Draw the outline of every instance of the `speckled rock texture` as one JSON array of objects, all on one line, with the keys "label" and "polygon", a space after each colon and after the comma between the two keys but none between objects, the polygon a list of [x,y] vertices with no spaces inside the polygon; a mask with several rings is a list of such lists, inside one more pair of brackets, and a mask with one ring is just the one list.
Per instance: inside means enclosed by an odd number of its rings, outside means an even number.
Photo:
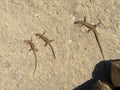
[{"label": "speckled rock texture", "polygon": [[99,80],[93,85],[94,86],[90,89],[93,90],[114,90],[109,86],[111,85],[107,85],[109,84],[103,82]]},{"label": "speckled rock texture", "polygon": [[[0,0],[0,90],[71,90],[81,85],[88,80],[92,78],[92,73],[96,64],[102,61],[102,57],[93,32],[85,33],[88,29],[85,27],[80,27],[80,25],[74,25],[74,22],[78,20],[83,20],[85,15],[87,18],[87,22],[94,24],[101,23],[97,28],[98,36],[100,40],[105,58],[105,60],[112,60],[120,58],[120,0],[61,0]],[[45,36],[54,41],[51,43],[55,51],[56,59],[53,58],[51,50],[48,46],[46,47],[43,45],[45,44],[42,40],[38,40],[34,34],[37,33],[42,33],[46,30]],[[38,49],[37,56],[38,60],[37,64],[37,68],[35,74],[33,75],[34,68],[35,62],[34,56],[32,52],[29,52],[29,46],[25,45],[24,40],[30,40],[32,36],[34,46]]]}]

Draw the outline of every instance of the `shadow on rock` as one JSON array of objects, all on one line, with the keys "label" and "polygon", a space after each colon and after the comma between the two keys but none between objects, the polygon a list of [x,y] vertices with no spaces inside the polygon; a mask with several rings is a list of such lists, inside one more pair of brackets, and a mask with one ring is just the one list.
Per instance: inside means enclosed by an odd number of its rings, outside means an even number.
[{"label": "shadow on rock", "polygon": [[[114,60],[102,61],[97,64],[96,65],[93,72],[92,73],[92,79],[89,80],[85,82],[81,85],[80,85],[73,89],[71,90],[91,90],[91,88],[95,82],[99,80],[110,83],[112,86],[111,77],[111,61],[116,61],[120,60],[120,59],[118,59]],[[116,88],[115,90],[120,90],[120,88]]]}]

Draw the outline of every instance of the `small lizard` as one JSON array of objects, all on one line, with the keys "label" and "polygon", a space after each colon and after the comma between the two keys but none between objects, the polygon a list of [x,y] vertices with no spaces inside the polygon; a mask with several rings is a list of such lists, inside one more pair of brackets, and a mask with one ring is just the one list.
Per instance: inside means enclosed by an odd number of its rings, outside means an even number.
[{"label": "small lizard", "polygon": [[86,17],[84,17],[84,21],[77,21],[73,23],[76,24],[81,24],[83,27],[83,25],[90,29],[89,31],[92,30],[93,31],[97,42],[101,53],[103,58],[104,59],[105,59],[104,56],[102,48],[97,34],[96,27],[101,23],[96,24],[98,25],[93,25],[87,22],[86,21]]},{"label": "small lizard", "polygon": [[37,58],[36,51],[38,51],[38,49],[36,49],[34,43],[32,41],[32,37],[31,40],[24,40],[25,43],[30,45],[31,48],[28,50],[31,51],[32,50],[35,57],[35,68],[33,74],[35,73],[37,66]]},{"label": "small lizard", "polygon": [[53,48],[51,44],[51,42],[54,40],[49,40],[45,35],[44,37],[45,32],[44,30],[43,34],[39,33],[37,33],[34,35],[39,37],[40,40],[40,38],[45,42],[45,46],[47,46],[47,44],[48,44],[52,51],[54,58],[56,58]]}]

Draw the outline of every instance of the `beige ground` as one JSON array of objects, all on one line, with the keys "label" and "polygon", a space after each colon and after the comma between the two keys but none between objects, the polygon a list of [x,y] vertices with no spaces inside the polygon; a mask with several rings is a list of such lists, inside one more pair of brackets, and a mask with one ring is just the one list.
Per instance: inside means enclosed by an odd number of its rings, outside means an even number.
[{"label": "beige ground", "polygon": [[[94,66],[102,60],[102,57],[95,39],[93,32],[83,35],[88,29],[84,27],[80,27],[79,25],[74,25],[74,21],[79,20],[83,20],[84,16],[86,16],[89,23],[95,24],[101,21],[102,23],[97,29],[98,33],[102,46],[106,60],[116,59],[120,59],[120,0],[91,0],[91,2],[88,0],[0,0],[0,90],[70,90],[82,84],[91,78],[92,78],[92,73]],[[55,40],[52,43],[57,58],[55,60],[53,57],[51,51],[49,47],[44,47],[44,42],[41,40],[39,40],[33,35],[38,32],[43,33],[44,30],[46,30],[46,36],[50,39]],[[23,41],[30,38],[32,37],[36,47],[39,51],[37,53],[38,60],[38,64],[37,71],[33,77],[34,65],[34,56],[32,52],[28,52],[29,47]]]}]

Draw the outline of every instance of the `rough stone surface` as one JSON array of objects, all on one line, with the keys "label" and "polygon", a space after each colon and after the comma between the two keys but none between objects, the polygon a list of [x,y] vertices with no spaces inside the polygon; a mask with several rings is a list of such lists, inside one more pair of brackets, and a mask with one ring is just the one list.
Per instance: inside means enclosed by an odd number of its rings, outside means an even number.
[{"label": "rough stone surface", "polygon": [[114,61],[116,62],[112,62],[111,76],[112,82],[115,88],[116,87],[120,87],[120,61]]},{"label": "rough stone surface", "polygon": [[103,82],[99,80],[93,85],[93,86],[91,90],[113,90],[108,84]]},{"label": "rough stone surface", "polygon": [[[87,18],[87,22],[90,22],[91,24],[95,24],[101,21],[102,23],[97,29],[98,34],[106,60],[116,59],[120,58],[120,0],[90,0],[74,0],[0,0],[0,89],[3,90],[70,90],[82,84],[91,78],[92,78],[92,73],[95,65],[102,60],[101,54],[92,31],[87,34],[84,34],[88,29],[84,27],[80,27],[79,25],[74,25],[75,20],[83,20],[84,16],[88,17]],[[36,33],[43,33],[46,29],[46,35],[49,39],[53,39],[55,41],[52,44],[57,58],[55,60],[53,57],[51,51],[49,47],[44,47],[44,43],[42,40],[38,40],[34,35]],[[35,75],[32,74],[34,70],[34,57],[33,53],[28,51],[29,46],[25,45],[24,40],[32,38],[32,37],[36,47],[39,51],[37,52],[38,62],[38,66]]]}]

